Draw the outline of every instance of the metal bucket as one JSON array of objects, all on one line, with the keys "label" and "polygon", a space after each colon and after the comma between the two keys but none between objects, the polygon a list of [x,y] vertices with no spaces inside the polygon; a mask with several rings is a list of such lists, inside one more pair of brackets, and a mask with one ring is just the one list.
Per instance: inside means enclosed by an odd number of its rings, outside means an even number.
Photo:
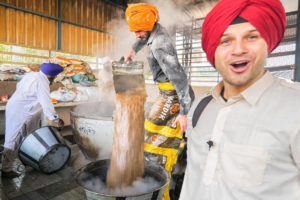
[{"label": "metal bucket", "polygon": [[137,91],[139,90],[144,91],[145,89],[145,82],[143,74],[143,62],[137,61],[131,62],[127,64],[119,61],[115,61],[113,62],[112,63],[112,69],[114,86],[116,93],[132,91]]},{"label": "metal bucket", "polygon": [[113,117],[114,105],[108,103],[102,102],[95,102],[81,105],[72,110],[70,114],[71,124],[75,141],[86,158],[90,160],[104,159],[108,159],[111,157],[112,147],[113,134],[114,128]]},{"label": "metal bucket", "polygon": [[88,181],[92,179],[99,178],[103,184],[103,187],[105,187],[106,177],[109,166],[110,160],[102,160],[93,162],[84,167],[77,172],[76,180],[79,185],[84,188],[86,194],[87,200],[115,200],[119,199],[126,200],[160,200],[162,197],[165,188],[168,183],[169,178],[167,173],[164,168],[158,165],[147,163],[145,165],[145,173],[144,177],[151,177],[157,182],[157,186],[148,188],[146,192],[136,191],[131,191],[131,194],[123,195],[118,195],[114,194],[106,193],[101,188],[95,189],[97,188],[91,189],[91,185]]},{"label": "metal bucket", "polygon": [[19,149],[18,154],[20,159],[23,163],[32,167],[40,171],[48,174],[53,173],[60,170],[66,164],[70,157],[71,152],[69,147],[65,144],[63,139],[57,129],[49,126],[45,126],[36,130],[32,133],[27,136],[22,142]]}]

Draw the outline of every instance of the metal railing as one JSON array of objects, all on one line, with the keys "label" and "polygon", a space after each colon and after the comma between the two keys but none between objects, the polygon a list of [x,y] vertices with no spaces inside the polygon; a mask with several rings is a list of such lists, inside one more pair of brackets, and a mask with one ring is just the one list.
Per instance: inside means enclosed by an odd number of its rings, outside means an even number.
[{"label": "metal railing", "polygon": [[49,62],[49,59],[54,57],[59,56],[70,58],[74,58],[82,60],[86,62],[90,65],[92,69],[99,69],[102,67],[101,63],[101,59],[100,57],[96,57],[85,55],[80,55],[67,53],[59,51],[55,51],[38,49],[24,47],[20,46],[4,44],[0,44],[0,64],[22,65],[35,64],[40,64],[45,62]]}]

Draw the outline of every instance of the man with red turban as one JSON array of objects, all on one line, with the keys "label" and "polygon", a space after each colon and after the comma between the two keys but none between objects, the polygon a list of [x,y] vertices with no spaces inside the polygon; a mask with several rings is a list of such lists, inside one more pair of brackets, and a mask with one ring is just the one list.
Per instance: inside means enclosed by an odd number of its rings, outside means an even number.
[{"label": "man with red turban", "polygon": [[[159,13],[155,6],[144,3],[130,4],[126,10],[126,19],[128,23],[130,31],[134,32],[138,40],[133,46],[132,50],[125,57],[125,62],[132,60],[136,53],[146,45],[148,46],[148,62],[153,75],[154,82],[158,83],[160,95],[154,104],[145,122],[145,131],[146,131],[144,148],[145,152],[145,156],[147,160],[154,161],[163,166],[171,174],[173,167],[177,161],[178,150],[182,141],[182,133],[186,130],[187,118],[187,114],[190,108],[191,102],[191,98],[189,92],[189,87],[187,77],[183,68],[178,61],[177,53],[170,37],[165,29],[158,23],[159,19]],[[168,185],[162,199],[169,200]],[[193,94],[191,89],[190,93]]]},{"label": "man with red turban", "polygon": [[280,200],[284,199],[295,200],[300,200],[300,85],[275,77],[265,69],[267,56],[277,47],[283,38],[286,25],[286,20],[284,8],[279,0],[221,0],[205,18],[202,29],[202,45],[208,60],[222,76],[223,80],[212,89],[211,93],[196,101],[189,112],[188,125],[187,166],[181,193],[180,200],[200,199],[205,200]]},{"label": "man with red turban", "polygon": [[21,142],[28,133],[30,133],[39,127],[41,114],[43,112],[48,119],[53,121],[53,125],[60,127],[64,124],[62,120],[58,118],[58,116],[50,99],[50,90],[49,85],[57,75],[63,71],[63,67],[59,65],[51,63],[45,63],[40,66],[40,72],[31,72],[25,75],[17,85],[16,90],[9,100],[6,106],[5,119],[5,136],[4,149],[2,157],[2,177],[14,178],[21,175],[20,167],[20,162],[17,158],[17,151]]}]

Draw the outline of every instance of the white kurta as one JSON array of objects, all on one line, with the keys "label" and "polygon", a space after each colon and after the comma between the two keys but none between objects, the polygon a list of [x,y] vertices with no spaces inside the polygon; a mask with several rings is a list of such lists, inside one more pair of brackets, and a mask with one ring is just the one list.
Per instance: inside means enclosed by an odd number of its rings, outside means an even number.
[{"label": "white kurta", "polygon": [[31,129],[37,128],[37,127],[41,112],[43,111],[44,115],[50,120],[57,118],[57,114],[56,113],[53,105],[50,100],[50,92],[49,81],[46,75],[41,72],[33,72],[26,74],[18,84],[15,92],[9,100],[6,106],[6,121],[5,138],[5,142],[4,147],[15,150],[18,148],[20,134],[27,134],[23,131],[34,131]]}]

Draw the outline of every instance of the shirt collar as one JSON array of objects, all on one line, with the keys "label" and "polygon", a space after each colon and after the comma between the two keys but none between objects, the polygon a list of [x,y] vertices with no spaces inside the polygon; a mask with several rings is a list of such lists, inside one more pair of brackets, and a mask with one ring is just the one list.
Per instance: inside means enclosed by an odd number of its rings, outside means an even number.
[{"label": "shirt collar", "polygon": [[151,44],[156,34],[160,28],[162,26],[158,23],[156,23],[151,33],[147,42],[147,45]]},{"label": "shirt collar", "polygon": [[212,93],[213,98],[215,98],[215,99],[224,103],[225,103],[225,101],[221,96],[221,92],[224,86],[224,82],[222,81],[219,83],[213,88],[211,93]]},{"label": "shirt collar", "polygon": [[244,91],[241,94],[248,103],[252,105],[255,105],[260,98],[267,89],[271,86],[274,81],[274,78],[272,74],[268,71],[266,71],[264,75],[257,81]]},{"label": "shirt collar", "polygon": [[255,105],[267,88],[269,88],[272,84],[274,80],[273,76],[270,72],[266,71],[266,73],[258,80],[248,88],[240,94],[229,99],[228,98],[228,102],[224,102],[226,101],[221,97],[221,91],[224,86],[224,84],[222,80],[212,91],[212,96],[217,100],[224,103],[232,103],[237,101],[243,98],[251,105]]}]

